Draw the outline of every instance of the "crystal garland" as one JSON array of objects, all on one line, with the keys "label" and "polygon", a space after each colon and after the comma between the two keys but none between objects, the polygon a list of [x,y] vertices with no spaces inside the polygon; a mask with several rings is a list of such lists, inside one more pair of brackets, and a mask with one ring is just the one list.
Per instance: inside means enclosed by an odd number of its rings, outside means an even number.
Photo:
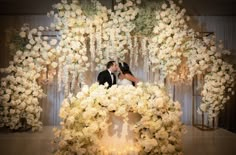
[{"label": "crystal garland", "polygon": [[134,42],[133,49],[133,53],[137,53],[135,54],[134,55],[134,66],[137,67],[138,65],[138,37],[136,36],[134,36]]},{"label": "crystal garland", "polygon": [[133,51],[134,53],[133,48],[132,39],[130,33],[126,33],[127,42],[129,51],[130,65],[131,68],[133,68],[132,64],[133,66],[133,53],[134,55]]},{"label": "crystal garland", "polygon": [[95,30],[94,29],[92,23],[90,24],[90,29],[89,40],[90,42],[89,43],[90,47],[89,45],[90,49],[89,47],[91,56],[90,60],[91,58],[90,64],[91,62],[91,69],[94,70],[94,63],[93,63],[95,59],[95,36],[97,40],[97,36],[94,35]]},{"label": "crystal garland", "polygon": [[69,90],[69,82],[68,84],[69,80],[69,72],[68,67],[66,64],[63,68],[63,72],[64,70],[63,74],[62,81],[64,85],[64,88],[65,94],[68,94]]},{"label": "crystal garland", "polygon": [[146,37],[140,38],[141,40],[141,51],[140,49],[141,54],[143,57],[144,58],[143,67],[144,72],[146,72],[147,77],[148,75],[148,81],[149,79],[149,65],[148,52],[148,48],[147,47],[148,41]]},{"label": "crystal garland", "polygon": [[96,26],[96,31],[95,35],[96,39],[96,51],[98,51],[98,53],[102,51],[102,26]]},{"label": "crystal garland", "polygon": [[62,89],[62,65],[63,64],[59,63],[58,68],[58,78],[57,82],[58,84],[58,91],[61,91]]},{"label": "crystal garland", "polygon": [[72,74],[72,78],[70,88],[70,92],[72,92],[76,89],[75,88],[77,82],[78,72],[74,70],[75,71],[71,71],[74,72]]}]

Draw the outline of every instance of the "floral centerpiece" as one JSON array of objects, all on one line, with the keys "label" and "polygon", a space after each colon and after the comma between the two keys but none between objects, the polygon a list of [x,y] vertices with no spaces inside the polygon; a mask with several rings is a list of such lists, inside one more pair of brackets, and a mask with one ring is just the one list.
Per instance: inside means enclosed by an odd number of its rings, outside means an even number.
[{"label": "floral centerpiece", "polygon": [[108,128],[109,112],[114,112],[115,115],[122,117],[127,121],[128,112],[137,113],[141,115],[140,121],[133,125],[132,129],[135,134],[135,141],[138,148],[140,148],[140,153],[159,154],[181,154],[181,137],[183,130],[183,126],[180,120],[182,113],[180,104],[177,102],[173,102],[166,92],[164,88],[158,85],[146,83],[139,83],[137,87],[129,86],[120,86],[114,85],[109,89],[105,88],[108,86],[99,85],[96,83],[90,87],[86,86],[75,96],[70,96],[64,100],[60,110],[61,124],[61,129],[55,129],[55,137],[54,141],[57,146],[56,154],[97,154],[103,151],[99,143],[102,136],[103,136],[104,130]]}]

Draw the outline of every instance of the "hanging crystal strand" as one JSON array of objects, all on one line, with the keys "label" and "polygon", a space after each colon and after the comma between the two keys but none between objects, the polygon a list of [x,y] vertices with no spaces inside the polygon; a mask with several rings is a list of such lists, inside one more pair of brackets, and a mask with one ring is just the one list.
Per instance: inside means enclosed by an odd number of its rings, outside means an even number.
[{"label": "hanging crystal strand", "polygon": [[110,38],[109,36],[110,39],[108,40],[108,44],[106,48],[106,59],[107,61],[109,57],[109,53],[111,49],[110,49],[112,46],[114,37],[113,39],[113,34],[111,31],[109,34]]},{"label": "hanging crystal strand", "polygon": [[[110,49],[108,53],[107,51],[108,56],[107,54],[107,60],[109,60],[109,55],[111,55],[114,59],[114,53],[116,53],[114,46],[115,48],[115,41],[116,37],[115,39],[116,31],[114,31],[110,33],[112,34],[111,37],[111,44],[110,45],[111,49]],[[110,52],[111,52],[111,53],[110,54]]]},{"label": "hanging crystal strand", "polygon": [[96,51],[100,52],[102,49],[102,26],[98,27],[97,25],[96,36]]},{"label": "hanging crystal strand", "polygon": [[115,46],[119,46],[119,43],[121,43],[120,40],[120,35],[117,30],[116,32],[115,30],[114,39],[114,43],[113,49],[114,51],[113,56],[115,61],[118,62],[120,57],[122,59],[123,59],[121,55],[121,51],[117,51],[117,48],[114,48]]},{"label": "hanging crystal strand", "polygon": [[138,38],[136,35],[134,38],[134,46],[133,50],[134,48],[133,52],[137,54],[134,54],[134,64],[137,68],[138,64],[138,52],[139,54],[138,49]]},{"label": "hanging crystal strand", "polygon": [[97,70],[101,70],[102,69],[104,65],[102,64],[101,59],[104,59],[105,57],[106,52],[107,54],[107,50],[109,46],[110,41],[109,40],[111,39],[105,40],[102,39],[103,35],[105,35],[109,36],[106,31],[101,31],[100,38],[97,48],[100,48],[100,50],[97,50],[96,54],[97,52],[98,54],[100,63],[98,63]]},{"label": "hanging crystal strand", "polygon": [[78,91],[81,90],[82,86],[81,88],[82,84],[81,86],[80,74],[82,73],[78,73],[77,76],[77,83]]},{"label": "hanging crystal strand", "polygon": [[58,70],[58,80],[57,78],[58,82],[57,80],[58,84],[58,91],[61,91],[62,89],[62,72],[63,68],[62,70],[62,65],[63,64],[59,63]]},{"label": "hanging crystal strand", "polygon": [[149,81],[148,70],[147,54],[147,50],[146,43],[147,39],[144,37],[145,38],[140,38],[141,44],[141,48],[140,52],[143,58],[144,58],[143,63],[143,69],[147,76],[148,81]]},{"label": "hanging crystal strand", "polygon": [[93,63],[95,59],[95,42],[94,29],[91,23],[90,26],[90,35],[89,33],[90,46],[91,60],[90,64],[91,62],[91,69],[93,72],[94,68],[94,63]]},{"label": "hanging crystal strand", "polygon": [[148,44],[149,46],[149,41],[146,37],[145,39],[146,41],[145,42],[146,54],[145,59],[146,57],[146,63],[145,61],[146,65],[147,73],[148,77],[148,81],[150,81],[151,80],[150,75],[150,66],[149,55],[149,51]]},{"label": "hanging crystal strand", "polygon": [[79,87],[82,88],[85,84],[85,78],[83,73],[81,73],[78,75],[80,83],[79,81]]},{"label": "hanging crystal strand", "polygon": [[77,67],[74,67],[74,70],[72,73],[71,87],[70,91],[73,92],[75,91],[76,81],[76,79],[78,75],[78,73],[75,69]]},{"label": "hanging crystal strand", "polygon": [[69,72],[67,64],[66,64],[64,68],[64,72],[63,81],[65,89],[65,95],[67,96],[69,92]]},{"label": "hanging crystal strand", "polygon": [[130,67],[133,68],[133,49],[132,40],[131,36],[129,32],[126,33],[126,34],[128,46],[130,54],[129,56],[130,58]]},{"label": "hanging crystal strand", "polygon": [[[100,25],[101,26],[97,25],[96,28],[96,51],[98,51],[94,54],[98,53],[102,53],[102,47],[103,49],[102,44],[103,46],[102,41],[102,26]],[[97,69],[102,67],[100,66],[99,65]],[[106,41],[103,42],[106,43]],[[98,54],[99,56],[101,55],[99,54]]]}]

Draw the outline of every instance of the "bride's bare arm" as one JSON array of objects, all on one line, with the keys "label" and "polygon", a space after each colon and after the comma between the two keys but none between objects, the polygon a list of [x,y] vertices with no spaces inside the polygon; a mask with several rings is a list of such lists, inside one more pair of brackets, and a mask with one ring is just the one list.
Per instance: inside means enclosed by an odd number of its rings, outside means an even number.
[{"label": "bride's bare arm", "polygon": [[130,74],[124,74],[125,78],[133,82],[135,82],[135,86],[139,81],[137,78]]}]

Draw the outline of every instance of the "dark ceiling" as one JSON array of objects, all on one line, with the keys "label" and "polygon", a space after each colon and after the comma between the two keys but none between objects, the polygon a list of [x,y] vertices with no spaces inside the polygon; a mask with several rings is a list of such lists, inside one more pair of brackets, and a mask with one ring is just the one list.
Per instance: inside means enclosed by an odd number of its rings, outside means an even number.
[{"label": "dark ceiling", "polygon": [[[190,15],[197,15],[202,16],[200,15],[213,16],[236,16],[236,0],[184,0],[183,5],[187,10]],[[0,0],[0,15],[16,15],[37,14],[46,14],[52,8],[51,6],[56,3],[60,1],[61,0]],[[101,0],[103,4],[111,4],[111,0]]]}]

